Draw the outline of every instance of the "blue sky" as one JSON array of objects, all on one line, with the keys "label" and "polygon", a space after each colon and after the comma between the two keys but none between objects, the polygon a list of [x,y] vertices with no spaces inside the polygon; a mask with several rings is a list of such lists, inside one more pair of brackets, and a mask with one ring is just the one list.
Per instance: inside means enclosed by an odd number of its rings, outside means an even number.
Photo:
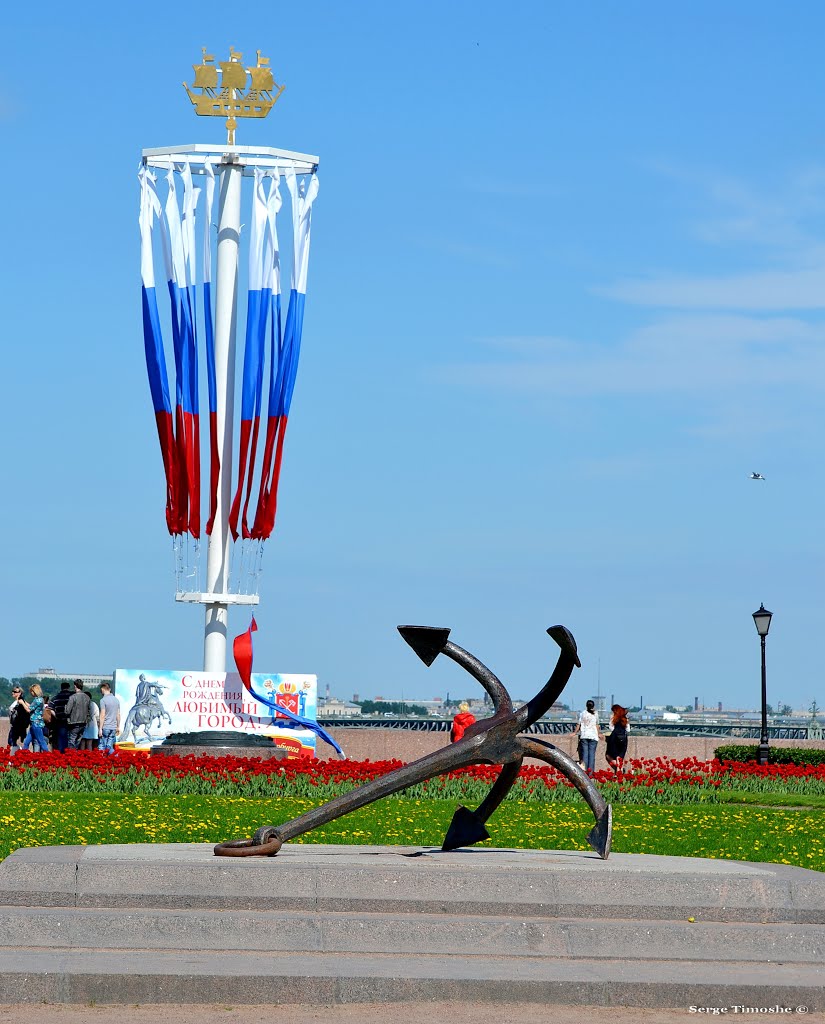
[{"label": "blue sky", "polygon": [[[619,700],[754,706],[758,699],[759,645],[750,615],[763,601],[776,614],[768,641],[770,701],[823,702],[819,636],[823,614],[822,451],[825,366],[825,92],[821,56],[825,9],[817,2],[571,3],[318,3],[256,13],[211,2],[142,9],[48,2],[5,6],[0,21],[7,52],[0,72],[0,128],[3,134],[3,379],[4,487],[0,523],[6,541],[1,675],[49,664],[65,671],[109,671],[117,667],[200,668],[203,611],[175,604],[172,554],[163,518],[163,480],[144,367],[140,319],[137,165],[142,147],[223,139],[220,120],[196,119],[180,85],[201,51],[264,50],[286,91],[266,123],[242,125],[238,140],[321,154],[303,348],[281,484],[278,525],[265,553],[256,655],[259,670],[313,673],[341,697],[467,695],[473,686],[450,664],[424,669],[394,632],[399,622],[445,625],[525,699],[545,680],[556,656],[544,628],[561,621],[578,639],[583,665],[567,692],[577,706],[597,685]],[[233,613],[231,633],[245,628],[245,615]]]}]

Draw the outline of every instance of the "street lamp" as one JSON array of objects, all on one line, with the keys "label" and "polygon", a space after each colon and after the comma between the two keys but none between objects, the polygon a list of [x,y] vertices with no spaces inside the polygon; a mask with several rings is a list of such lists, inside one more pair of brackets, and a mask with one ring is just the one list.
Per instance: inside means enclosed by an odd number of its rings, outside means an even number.
[{"label": "street lamp", "polygon": [[761,765],[767,764],[769,751],[768,740],[767,710],[766,669],[766,638],[768,634],[773,613],[765,609],[764,604],[760,604],[760,609],[753,613],[754,622],[761,641],[761,735],[757,755],[757,762]]}]

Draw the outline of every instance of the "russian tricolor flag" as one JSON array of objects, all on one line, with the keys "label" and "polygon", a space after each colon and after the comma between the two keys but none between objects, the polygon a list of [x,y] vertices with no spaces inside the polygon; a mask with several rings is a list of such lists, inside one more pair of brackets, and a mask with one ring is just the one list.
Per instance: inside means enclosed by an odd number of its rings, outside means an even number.
[{"label": "russian tricolor flag", "polygon": [[[293,253],[290,295],[282,342],[279,347],[277,362],[273,359],[270,369],[270,382],[266,439],[258,507],[252,532],[254,538],[266,540],[270,535],[274,527],[277,508],[277,495],[286,429],[299,360],[306,294],[310,241],[311,209],[318,192],[318,180],[315,174],[310,177],[308,186],[303,181],[299,186],[294,171],[288,169],[284,176],[291,197],[293,229]],[[277,316],[280,322],[280,305]]]},{"label": "russian tricolor flag", "polygon": [[178,533],[177,484],[177,459],[165,357],[155,284],[152,242],[155,217],[161,219],[161,208],[154,186],[154,176],[145,167],[140,169],[141,201],[140,213],[142,304],[145,355],[151,395],[161,449],[166,481],[166,521],[170,534]]},{"label": "russian tricolor flag", "polygon": [[[250,236],[246,332],[245,339],[237,483],[236,491],[229,516],[229,525],[235,540],[239,534],[238,524],[243,500],[243,512],[240,531],[245,540],[251,536],[248,526],[248,510],[255,464],[262,398],[266,329],[272,294],[272,245],[268,221],[268,197],[264,186],[265,174],[257,168],[255,172],[252,219]],[[280,197],[276,182],[271,188]]]},{"label": "russian tricolor flag", "polygon": [[[319,187],[315,174],[299,183],[293,170],[267,170],[255,169],[249,255],[249,281],[242,385],[237,484],[228,521],[234,537],[266,540],[273,530],[286,428],[299,360],[306,292],[312,206]],[[140,170],[141,194],[140,216],[142,297],[145,353],[151,393],[166,478],[166,520],[170,533],[200,535],[200,452],[196,284],[196,211],[201,190],[193,187],[191,168],[184,160],[179,172],[183,182],[183,197],[180,203],[173,166],[167,174],[168,193],[163,207],[158,199],[154,175],[145,167]],[[212,303],[212,214],[215,186],[214,167],[204,163],[206,211],[202,245],[202,301],[210,425],[209,458],[209,511],[206,532],[211,532],[216,512],[221,463],[217,434],[217,396]],[[168,287],[175,372],[175,414],[172,410],[154,272],[153,233],[156,221],[159,228]],[[282,204],[279,179],[282,172],[290,194],[293,232],[293,262],[289,302],[283,332],[277,216]],[[266,435],[254,519],[250,514],[262,409],[268,326],[269,330],[269,378]]]},{"label": "russian tricolor flag", "polygon": [[211,237],[212,215],[215,185],[214,169],[208,161],[204,166],[205,182],[205,210],[203,244],[203,303],[209,413],[210,465],[209,509],[206,533],[211,534],[217,507],[218,488],[220,471],[220,453],[218,448],[217,427],[217,392],[211,281],[212,277],[212,241]]},{"label": "russian tricolor flag", "polygon": [[176,438],[178,457],[179,533],[189,532],[194,538],[200,537],[200,459],[198,405],[198,366],[195,317],[195,290],[192,270],[194,255],[194,219],[199,190],[193,188],[189,166],[184,165],[184,200],[182,221],[179,211],[173,169],[167,175],[168,191],[165,209],[169,240],[167,264],[168,289],[170,294],[173,343],[176,372]]}]

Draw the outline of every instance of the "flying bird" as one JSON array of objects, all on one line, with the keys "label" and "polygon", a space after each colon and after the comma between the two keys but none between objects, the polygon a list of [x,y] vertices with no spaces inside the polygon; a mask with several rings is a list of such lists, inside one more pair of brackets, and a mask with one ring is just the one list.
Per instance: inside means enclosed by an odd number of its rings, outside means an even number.
[{"label": "flying bird", "polygon": [[765,481],[766,477],[760,473],[756,472],[752,472],[749,477],[749,479],[754,480]]}]

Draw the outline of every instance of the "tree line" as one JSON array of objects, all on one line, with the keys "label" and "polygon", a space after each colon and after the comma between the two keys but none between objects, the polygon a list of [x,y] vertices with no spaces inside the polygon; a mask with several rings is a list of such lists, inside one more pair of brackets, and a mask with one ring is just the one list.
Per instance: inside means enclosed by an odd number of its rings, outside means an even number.
[{"label": "tree line", "polygon": [[[29,689],[34,684],[39,684],[45,697],[50,698],[56,695],[61,688],[61,684],[65,682],[73,684],[75,678],[60,678],[56,677],[43,680],[30,676],[10,678],[0,677],[0,714],[6,715],[12,702],[11,692],[13,687],[20,686],[23,691],[23,697],[27,702],[30,698]],[[98,685],[92,686],[84,685],[85,690],[98,705],[102,696]],[[73,686],[69,688],[73,691]]]},{"label": "tree line", "polygon": [[396,701],[384,701],[378,702],[371,700],[357,701],[363,715],[386,713],[401,716],[413,716],[428,717],[428,710],[423,706],[408,702]]}]

